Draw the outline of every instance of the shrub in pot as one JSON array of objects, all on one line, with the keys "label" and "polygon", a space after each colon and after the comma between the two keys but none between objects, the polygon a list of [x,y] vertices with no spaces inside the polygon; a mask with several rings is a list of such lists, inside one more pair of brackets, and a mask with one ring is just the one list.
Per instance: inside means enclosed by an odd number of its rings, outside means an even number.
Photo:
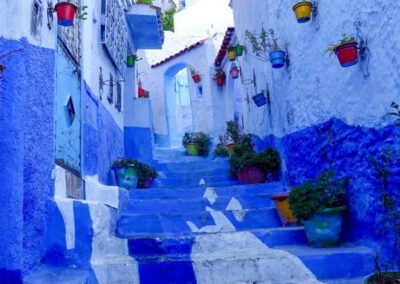
[{"label": "shrub in pot", "polygon": [[346,188],[348,182],[348,178],[339,179],[336,177],[334,171],[330,170],[319,173],[320,174],[315,181],[308,180],[302,185],[293,187],[289,194],[289,205],[295,217],[303,223],[306,235],[311,246],[316,247],[333,247],[338,245],[343,223],[343,214],[347,208],[345,200]]},{"label": "shrub in pot", "polygon": [[204,156],[204,157],[208,156],[210,143],[211,140],[209,135],[205,134],[204,132],[200,132],[190,133],[186,132],[184,135],[182,142],[183,146],[185,147],[187,152],[189,156]]},{"label": "shrub in pot", "polygon": [[226,79],[226,75],[224,71],[220,68],[216,69],[213,79],[216,81],[217,85],[217,86],[222,87],[224,84]]},{"label": "shrub in pot", "polygon": [[339,43],[334,44],[330,45],[327,51],[330,54],[336,54],[337,57],[342,67],[349,67],[354,65],[358,63],[358,50],[357,48],[358,44],[354,36],[343,35],[343,38],[341,39]]},{"label": "shrub in pot", "polygon": [[215,148],[214,151],[214,157],[228,157],[229,155],[229,153],[227,147],[222,143],[218,143]]},{"label": "shrub in pot", "polygon": [[112,167],[115,173],[117,182],[119,187],[130,189],[139,188],[146,188],[150,187],[151,183],[158,175],[157,171],[153,168],[148,165],[141,162],[137,160],[131,159],[123,159],[121,158],[113,163]]},{"label": "shrub in pot", "polygon": [[201,80],[201,78],[198,71],[192,67],[190,67],[190,70],[192,78],[194,82],[195,83],[199,83]]},{"label": "shrub in pot", "polygon": [[230,171],[231,175],[238,177],[239,181],[243,184],[263,183],[266,182],[268,173],[276,176],[279,171],[280,165],[280,158],[278,153],[274,148],[269,148],[260,153],[257,153],[253,150],[250,135],[244,135],[240,138],[242,139],[240,144],[233,147],[233,152],[230,158]]}]

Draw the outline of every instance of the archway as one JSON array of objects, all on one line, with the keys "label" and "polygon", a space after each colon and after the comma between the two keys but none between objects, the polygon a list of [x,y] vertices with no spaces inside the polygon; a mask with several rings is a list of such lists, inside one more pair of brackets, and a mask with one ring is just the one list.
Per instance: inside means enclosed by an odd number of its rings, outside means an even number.
[{"label": "archway", "polygon": [[173,66],[167,70],[164,77],[165,83],[165,94],[168,134],[169,143],[171,148],[180,147],[182,142],[182,138],[185,132],[193,132],[193,115],[190,95],[188,67],[184,62]]}]

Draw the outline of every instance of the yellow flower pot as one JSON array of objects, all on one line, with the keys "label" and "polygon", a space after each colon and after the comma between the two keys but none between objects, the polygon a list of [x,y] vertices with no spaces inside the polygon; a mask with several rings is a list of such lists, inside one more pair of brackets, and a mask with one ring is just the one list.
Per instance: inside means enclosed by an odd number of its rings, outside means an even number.
[{"label": "yellow flower pot", "polygon": [[235,61],[236,59],[236,53],[234,49],[229,51],[228,52],[228,59],[231,61]]},{"label": "yellow flower pot", "polygon": [[296,16],[298,23],[303,23],[307,22],[311,19],[312,3],[307,1],[302,1],[293,6],[293,9],[296,15]]},{"label": "yellow flower pot", "polygon": [[274,202],[279,215],[282,222],[284,226],[291,226],[296,225],[298,224],[298,220],[294,217],[292,211],[289,206],[288,200],[288,196],[287,192],[282,194],[277,194],[272,196],[271,198]]}]

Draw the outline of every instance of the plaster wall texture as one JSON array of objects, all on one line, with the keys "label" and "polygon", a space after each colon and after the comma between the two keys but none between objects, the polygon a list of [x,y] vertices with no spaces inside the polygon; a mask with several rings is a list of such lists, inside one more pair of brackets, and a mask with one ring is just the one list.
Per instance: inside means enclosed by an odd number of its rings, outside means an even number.
[{"label": "plaster wall texture", "polygon": [[[83,48],[82,63],[83,68],[82,70],[84,79],[90,87],[95,96],[100,97],[100,90],[99,78],[100,68],[102,68],[103,79],[106,83],[103,88],[102,98],[101,102],[106,110],[110,113],[116,124],[122,131],[124,123],[124,101],[122,96],[122,108],[120,113],[115,106],[117,89],[116,88],[116,82],[123,80],[123,79],[109,57],[101,42],[101,1],[91,0],[86,0],[84,4],[88,6],[88,11],[87,19],[82,22],[82,32],[83,30],[82,41]],[[114,102],[111,104],[106,100],[110,90],[110,74],[112,75],[114,82]],[[121,82],[122,92],[123,97],[125,84]]]},{"label": "plaster wall texture", "polygon": [[26,39],[14,40],[0,38],[0,50],[5,52],[22,49],[2,59],[2,63],[6,68],[0,84],[0,120],[2,125],[0,143],[0,163],[2,167],[2,202],[1,221],[2,231],[1,242],[0,267],[13,270],[22,270],[31,268],[38,260],[44,248],[43,237],[46,227],[46,220],[47,202],[52,194],[53,188],[50,176],[53,165],[53,150],[54,124],[53,119],[54,95],[54,50],[31,45]]},{"label": "plaster wall texture", "polygon": [[[281,42],[287,42],[290,59],[290,73],[285,69],[272,70],[270,62],[262,62],[250,55],[244,56],[240,64],[244,75],[251,78],[253,69],[256,75],[257,89],[265,89],[268,83],[271,93],[271,102],[272,116],[261,124],[265,110],[259,109],[251,102],[247,126],[250,131],[262,137],[271,133],[281,136],[327,120],[334,116],[343,120],[350,125],[360,125],[372,127],[380,127],[388,123],[386,114],[392,101],[398,99],[398,91],[400,87],[398,50],[400,45],[400,31],[396,27],[399,17],[396,12],[400,7],[398,2],[375,1],[361,5],[355,2],[339,1],[333,5],[323,2],[319,3],[319,15],[317,21],[303,24],[297,24],[292,7],[297,1],[284,2],[262,1],[251,0],[246,2],[233,0],[232,4],[235,17],[236,33],[240,42],[244,42],[244,31],[259,32],[262,26],[273,29]],[[324,53],[330,44],[339,40],[343,34],[356,35],[355,21],[359,21],[362,30],[368,39],[368,44],[371,54],[369,67],[371,76],[365,80],[360,68],[365,62],[345,69],[340,66],[335,56],[329,57]],[[251,95],[255,95],[254,86],[248,85],[243,88],[244,93],[248,91]],[[319,30],[315,29],[319,24]]]},{"label": "plaster wall texture", "polygon": [[54,48],[55,42],[54,30],[57,16],[54,13],[54,19],[55,21],[51,30],[47,29],[47,1],[43,1],[42,10],[42,16],[43,16],[39,34],[35,36],[31,34],[31,18],[33,6],[33,1],[27,0],[14,1],[6,0],[0,0],[0,36],[9,39],[15,39],[26,38],[31,44],[49,48]]}]

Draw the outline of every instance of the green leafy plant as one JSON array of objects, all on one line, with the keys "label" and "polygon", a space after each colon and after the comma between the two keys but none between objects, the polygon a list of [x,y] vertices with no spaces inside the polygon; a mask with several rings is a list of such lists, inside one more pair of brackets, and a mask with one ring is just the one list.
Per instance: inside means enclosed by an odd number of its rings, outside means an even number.
[{"label": "green leafy plant", "polygon": [[153,0],[137,0],[136,3],[137,4],[142,4],[153,5]]},{"label": "green leafy plant", "polygon": [[174,32],[174,16],[176,12],[176,8],[172,7],[164,12],[162,18],[163,27],[164,31],[170,31]]},{"label": "green leafy plant", "polygon": [[290,208],[297,219],[304,221],[308,220],[312,217],[319,211],[326,208],[334,208],[346,205],[345,200],[346,189],[348,182],[348,178],[338,179],[333,170],[321,172],[315,181],[308,180],[303,184],[292,188],[289,194],[289,202]]},{"label": "green leafy plant", "polygon": [[189,65],[189,69],[192,76],[197,75],[199,75],[199,73],[194,67],[190,66]]},{"label": "green leafy plant", "polygon": [[215,157],[228,157],[229,155],[229,153],[225,145],[221,143],[220,143],[218,144],[217,144],[214,150],[214,153],[213,153]]},{"label": "green leafy plant", "polygon": [[222,68],[217,68],[215,71],[215,73],[213,79],[215,80],[219,79],[217,78],[224,79],[225,81],[226,77],[226,74]]},{"label": "green leafy plant", "polygon": [[113,162],[113,167],[132,167],[136,168],[138,177],[138,188],[142,188],[145,184],[148,179],[152,180],[158,177],[158,174],[156,170],[152,167],[148,165],[137,160],[131,159],[122,159],[122,158]]},{"label": "green leafy plant", "polygon": [[257,56],[262,57],[264,57],[267,52],[278,50],[282,50],[282,48],[279,43],[277,38],[275,37],[275,33],[273,29],[266,30],[263,26],[259,34],[252,33],[246,29],[245,34],[245,38],[247,42],[251,45],[253,53]]},{"label": "green leafy plant", "polygon": [[186,132],[183,137],[182,142],[183,146],[186,147],[190,144],[197,144],[198,146],[199,151],[200,155],[204,156],[204,157],[208,156],[210,143],[211,139],[209,135],[203,132],[199,132],[191,133]]},{"label": "green leafy plant", "polygon": [[330,45],[326,51],[326,53],[328,53],[330,55],[334,54],[337,47],[343,44],[348,43],[355,42],[356,40],[357,39],[353,36],[351,36],[344,34],[342,39],[341,39],[339,43],[333,44]]},{"label": "green leafy plant", "polygon": [[224,136],[224,140],[226,143],[224,144],[229,144],[233,143],[236,144],[240,143],[240,139],[242,134],[240,129],[237,123],[233,121],[228,121],[226,124],[226,130]]},{"label": "green leafy plant", "polygon": [[279,154],[274,148],[269,148],[262,152],[256,153],[253,149],[253,145],[251,139],[251,135],[247,134],[242,136],[239,144],[234,146],[232,155],[230,157],[230,174],[234,176],[246,167],[255,167],[261,170],[266,173],[270,173],[275,174],[279,172],[280,164],[280,159]]},{"label": "green leafy plant", "polygon": [[[381,209],[375,228],[376,232],[381,238],[382,244],[387,244],[392,242],[392,247],[389,259],[384,260],[381,256],[383,245],[376,251],[374,256],[375,274],[370,281],[370,283],[384,284],[389,283],[397,283],[400,279],[400,213],[398,208],[400,207],[400,197],[398,192],[389,192],[390,180],[393,175],[393,169],[399,167],[400,163],[400,149],[398,144],[388,144],[379,149],[378,153],[370,156],[370,160],[375,176],[379,182],[379,186],[375,188],[375,193],[378,198],[378,203]],[[400,126],[400,106],[393,101],[391,105],[392,111],[388,113],[394,118],[394,124],[398,129]],[[389,270],[394,268],[397,265],[397,272],[389,272]]]}]

